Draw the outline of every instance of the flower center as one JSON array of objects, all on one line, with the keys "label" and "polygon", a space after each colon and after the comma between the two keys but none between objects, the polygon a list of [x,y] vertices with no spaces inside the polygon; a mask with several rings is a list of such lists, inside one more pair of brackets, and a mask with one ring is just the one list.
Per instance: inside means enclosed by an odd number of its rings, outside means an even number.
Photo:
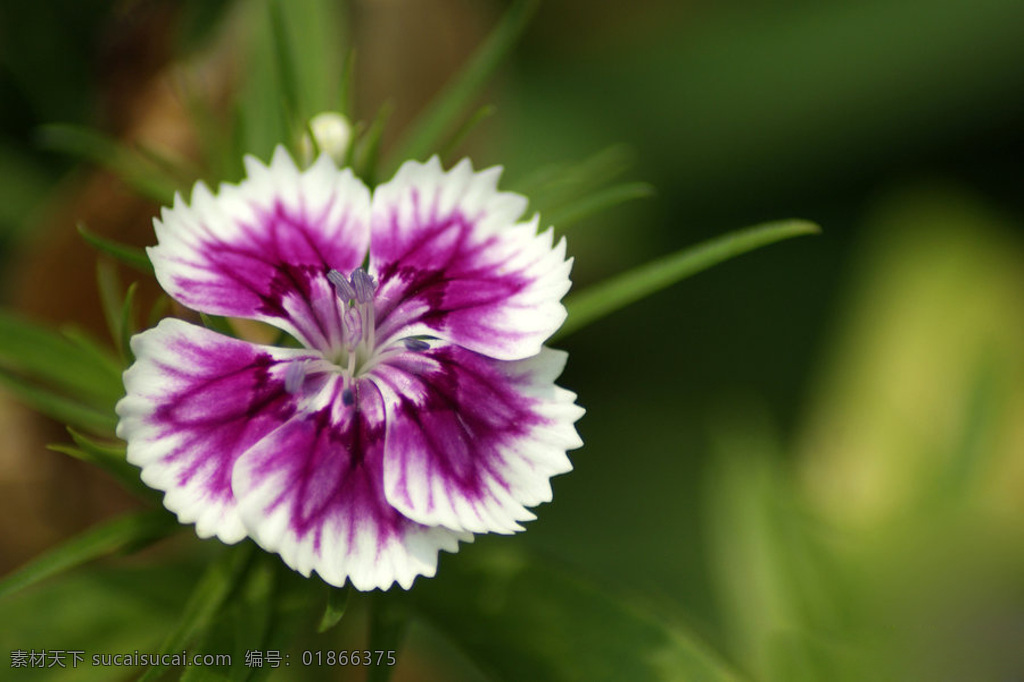
[{"label": "flower center", "polygon": [[326,276],[333,286],[337,295],[344,303],[341,319],[342,343],[335,357],[331,359],[351,377],[357,376],[373,355],[375,344],[375,314],[373,300],[378,284],[363,268],[356,268],[348,279],[338,271],[331,269]]}]

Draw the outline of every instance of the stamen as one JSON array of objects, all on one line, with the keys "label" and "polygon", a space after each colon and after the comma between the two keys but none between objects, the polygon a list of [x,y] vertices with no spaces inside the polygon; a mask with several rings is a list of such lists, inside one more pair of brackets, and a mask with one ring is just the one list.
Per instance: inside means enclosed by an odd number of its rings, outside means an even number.
[{"label": "stamen", "polygon": [[352,307],[345,310],[342,317],[342,321],[346,346],[350,353],[355,351],[356,347],[362,340],[364,331],[363,327],[364,325],[362,316],[357,308]]},{"label": "stamen", "polygon": [[287,393],[295,395],[301,392],[307,373],[307,360],[293,362],[288,365],[285,375],[284,386]]},{"label": "stamen", "polygon": [[362,268],[358,268],[351,274],[351,283],[355,293],[354,297],[358,303],[364,304],[370,302],[377,287],[377,284],[373,277]]},{"label": "stamen", "polygon": [[430,348],[430,344],[427,342],[421,339],[411,337],[403,339],[404,344],[409,351],[422,351]]},{"label": "stamen", "polygon": [[356,291],[345,277],[338,270],[332,269],[326,274],[328,279],[334,287],[339,298],[346,302],[350,301],[356,297]]},{"label": "stamen", "polygon": [[345,406],[351,406],[354,402],[354,394],[351,388],[345,388],[342,393],[342,401]]}]

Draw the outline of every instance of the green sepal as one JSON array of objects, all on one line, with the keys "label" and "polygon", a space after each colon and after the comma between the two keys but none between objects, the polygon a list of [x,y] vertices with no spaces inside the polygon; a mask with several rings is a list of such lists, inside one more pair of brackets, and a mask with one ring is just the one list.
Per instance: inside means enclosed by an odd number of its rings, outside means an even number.
[{"label": "green sepal", "polygon": [[764,246],[793,237],[820,233],[820,228],[813,223],[800,220],[787,220],[764,224],[732,232],[651,262],[606,280],[583,291],[569,296],[566,301],[568,317],[561,329],[553,335],[552,339],[562,338],[613,312],[686,278],[727,260]]},{"label": "green sepal", "polygon": [[150,543],[166,536],[179,526],[173,516],[162,509],[123,516],[88,530],[42,555],[0,581],[0,598],[48,578],[96,559],[128,548]]}]

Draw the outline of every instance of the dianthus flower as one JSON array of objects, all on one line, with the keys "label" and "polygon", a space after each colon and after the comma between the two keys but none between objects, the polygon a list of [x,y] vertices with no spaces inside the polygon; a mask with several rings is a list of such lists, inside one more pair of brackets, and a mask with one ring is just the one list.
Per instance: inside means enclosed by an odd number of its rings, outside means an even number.
[{"label": "dianthus flower", "polygon": [[183,523],[195,523],[197,535],[234,543],[249,537],[306,577],[314,570],[328,583],[366,590],[410,585],[418,575],[434,575],[440,549],[453,552],[477,533],[514,533],[535,516],[527,508],[551,500],[550,477],[572,469],[565,451],[581,446],[574,424],[583,413],[570,392],[555,385],[567,355],[542,345],[566,318],[561,299],[571,286],[564,240],[554,244],[551,229],[538,234],[538,220],[519,222],[528,202],[523,196],[497,190],[500,167],[476,172],[467,160],[444,172],[438,160],[404,163],[393,179],[371,191],[347,169],[339,170],[326,154],[303,171],[279,148],[268,166],[247,156],[247,177],[237,185],[222,185],[216,193],[197,182],[188,204],[180,197],[154,221],[158,245],[148,250],[159,284],[180,304],[202,313],[261,321],[288,333],[297,343],[285,347],[258,345],[174,318],[132,338],[135,362],[124,374],[126,395],[118,404],[118,435],[127,442],[127,460],[141,468],[142,481],[165,493],[164,504]]}]

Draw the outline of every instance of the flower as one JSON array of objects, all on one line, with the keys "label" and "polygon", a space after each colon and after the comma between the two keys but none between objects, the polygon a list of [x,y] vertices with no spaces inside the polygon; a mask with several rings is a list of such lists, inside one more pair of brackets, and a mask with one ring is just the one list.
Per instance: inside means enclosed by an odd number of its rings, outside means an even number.
[{"label": "flower", "polygon": [[439,550],[454,552],[477,533],[514,533],[535,516],[527,509],[551,499],[550,477],[572,469],[565,451],[582,446],[574,425],[583,413],[574,394],[555,385],[567,355],[541,345],[565,320],[561,299],[571,286],[564,239],[554,244],[551,230],[538,234],[538,219],[518,223],[527,199],[497,189],[500,167],[476,172],[467,159],[445,172],[438,161],[404,163],[392,180],[371,191],[347,169],[340,171],[326,154],[304,171],[279,147],[268,166],[247,156],[247,178],[237,185],[222,185],[216,194],[197,182],[188,205],[180,197],[154,221],[158,245],[148,250],[159,284],[182,305],[208,314],[258,320],[291,334],[301,347],[264,346],[237,339],[174,318],[132,338],[135,362],[123,375],[127,394],[117,405],[119,436],[127,442],[127,460],[140,467],[143,482],[166,493],[163,504],[200,535],[234,543],[249,537],[307,577],[314,570],[331,585],[384,590],[396,582],[407,590],[418,575],[434,575]]}]

